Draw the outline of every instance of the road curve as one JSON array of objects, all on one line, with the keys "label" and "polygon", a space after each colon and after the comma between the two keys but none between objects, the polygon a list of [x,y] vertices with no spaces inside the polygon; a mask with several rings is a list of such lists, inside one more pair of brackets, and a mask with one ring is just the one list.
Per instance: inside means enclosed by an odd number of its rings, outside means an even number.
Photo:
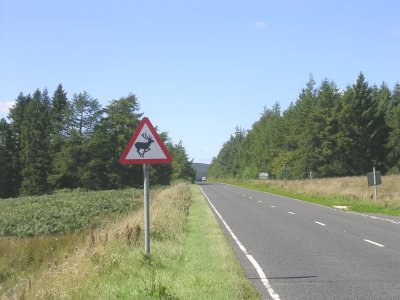
[{"label": "road curve", "polygon": [[264,299],[388,299],[400,299],[400,217],[380,217],[342,211],[293,199],[233,186],[215,183],[201,183],[199,186],[215,211],[227,234],[248,277],[262,294]]}]

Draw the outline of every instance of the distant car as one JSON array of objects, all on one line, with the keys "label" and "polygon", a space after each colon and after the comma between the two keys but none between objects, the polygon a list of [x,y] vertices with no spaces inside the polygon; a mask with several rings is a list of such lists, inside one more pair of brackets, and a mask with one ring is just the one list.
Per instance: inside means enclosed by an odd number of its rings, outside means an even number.
[{"label": "distant car", "polygon": [[202,181],[206,181],[206,177],[202,177],[201,179]]}]

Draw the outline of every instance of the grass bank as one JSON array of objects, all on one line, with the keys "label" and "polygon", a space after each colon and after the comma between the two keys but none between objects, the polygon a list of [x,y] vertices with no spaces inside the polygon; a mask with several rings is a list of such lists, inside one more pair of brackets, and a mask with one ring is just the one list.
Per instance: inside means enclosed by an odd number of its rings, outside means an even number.
[{"label": "grass bank", "polygon": [[382,185],[378,185],[378,197],[376,203],[374,199],[374,189],[368,187],[366,176],[355,177],[330,178],[306,180],[251,180],[247,181],[237,180],[223,180],[222,182],[248,188],[298,199],[327,206],[348,206],[350,210],[359,212],[374,213],[398,216],[400,215],[400,175],[382,176]]},{"label": "grass bank", "polygon": [[116,222],[90,232],[83,241],[76,246],[72,253],[67,254],[60,260],[50,263],[43,271],[25,275],[12,290],[0,290],[2,296],[29,299],[238,299],[259,299],[259,295],[244,275],[214,216],[200,193],[197,186],[181,183],[172,187],[157,191],[151,195],[150,219],[151,229],[151,256],[144,255],[143,220],[143,213],[142,209],[120,218]]}]

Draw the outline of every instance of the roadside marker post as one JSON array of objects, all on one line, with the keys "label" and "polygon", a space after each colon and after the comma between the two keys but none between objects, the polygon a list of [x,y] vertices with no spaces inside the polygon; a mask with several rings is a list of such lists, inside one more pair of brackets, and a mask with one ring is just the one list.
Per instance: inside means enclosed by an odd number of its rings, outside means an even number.
[{"label": "roadside marker post", "polygon": [[373,167],[373,172],[367,174],[368,185],[369,187],[374,186],[374,198],[375,204],[377,201],[377,185],[383,184],[382,183],[380,172],[375,170],[375,167]]},{"label": "roadside marker post", "polygon": [[144,184],[144,216],[145,238],[145,254],[150,255],[150,214],[149,179],[149,164],[164,164],[172,162],[172,158],[153,126],[148,118],[144,117],[139,124],[136,130],[132,136],[125,150],[118,161],[122,164],[143,164]]}]

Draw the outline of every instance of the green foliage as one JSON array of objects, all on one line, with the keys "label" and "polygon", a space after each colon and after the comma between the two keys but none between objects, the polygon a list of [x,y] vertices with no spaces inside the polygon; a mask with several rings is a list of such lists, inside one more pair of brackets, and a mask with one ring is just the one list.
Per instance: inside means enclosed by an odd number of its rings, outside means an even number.
[{"label": "green foliage", "polygon": [[[143,185],[143,173],[141,165],[120,165],[119,159],[130,139],[142,116],[138,111],[140,106],[135,95],[131,94],[112,101],[103,109],[97,100],[85,92],[74,94],[70,103],[67,94],[60,83],[51,100],[46,91],[36,90],[33,96],[20,94],[9,114],[10,125],[3,119],[0,124],[0,198],[22,195],[40,195],[62,188],[82,188],[90,190],[99,190],[132,187],[139,187]],[[173,165],[158,165],[151,168],[152,176],[151,185],[167,185],[173,180],[193,180],[194,172],[185,150],[181,143],[173,146],[167,133],[160,133],[161,138],[169,148],[174,161]]]},{"label": "green foliage", "polygon": [[186,151],[181,142],[170,147],[170,153],[173,158],[172,167],[173,172],[172,176],[172,180],[184,180],[193,181],[195,177],[195,171],[191,163],[188,158]]},{"label": "green foliage", "polygon": [[390,129],[389,137],[388,138],[387,149],[389,149],[389,155],[388,157],[390,162],[393,169],[397,169],[398,172],[400,172],[400,103],[398,106],[393,108],[389,114],[388,119],[388,125]]},{"label": "green foliage", "polygon": [[14,196],[17,194],[16,185],[16,181],[17,177],[15,173],[14,163],[15,163],[13,154],[14,150],[14,146],[11,128],[7,123],[5,119],[1,119],[0,122],[0,198],[5,198]]},{"label": "green foliage", "polygon": [[209,176],[213,177],[218,178],[225,176],[236,176],[239,168],[235,160],[240,150],[241,145],[245,139],[245,134],[244,129],[236,128],[235,135],[230,137],[230,140],[225,143],[224,144],[217,157],[213,159],[213,160],[208,171]]},{"label": "green foliage", "polygon": [[90,137],[100,120],[102,113],[101,107],[97,99],[92,98],[86,91],[82,92],[84,93],[74,94],[71,105],[72,107],[71,127],[75,129],[78,133],[80,137]]},{"label": "green foliage", "polygon": [[27,105],[24,110],[23,128],[21,134],[21,144],[22,184],[22,193],[29,195],[39,195],[48,192],[50,188],[48,181],[48,177],[51,167],[51,157],[49,152],[50,146],[50,100],[47,94],[47,90],[42,91],[36,90],[31,100]]},{"label": "green foliage", "polygon": [[136,209],[140,205],[142,198],[142,192],[139,190],[125,189],[127,190],[109,191],[86,191],[78,190],[59,192],[51,195],[22,197],[13,199],[9,199],[0,201],[0,236],[31,236],[47,234],[58,234],[79,231],[89,227],[96,227],[102,224],[113,214],[119,214]]},{"label": "green foliage", "polygon": [[361,175],[371,171],[374,166],[382,172],[400,172],[400,152],[399,148],[400,140],[399,127],[400,85],[396,84],[392,92],[384,83],[379,87],[369,85],[361,72],[355,83],[341,92],[333,81],[323,80],[320,86],[316,88],[312,75],[296,101],[281,114],[278,103],[271,109],[264,109],[260,119],[256,121],[248,132],[237,132],[223,146],[217,156],[213,159],[209,169],[208,176],[216,178],[254,178],[255,174],[267,171],[273,178],[292,179],[307,178],[311,171],[314,177],[323,177]]}]

